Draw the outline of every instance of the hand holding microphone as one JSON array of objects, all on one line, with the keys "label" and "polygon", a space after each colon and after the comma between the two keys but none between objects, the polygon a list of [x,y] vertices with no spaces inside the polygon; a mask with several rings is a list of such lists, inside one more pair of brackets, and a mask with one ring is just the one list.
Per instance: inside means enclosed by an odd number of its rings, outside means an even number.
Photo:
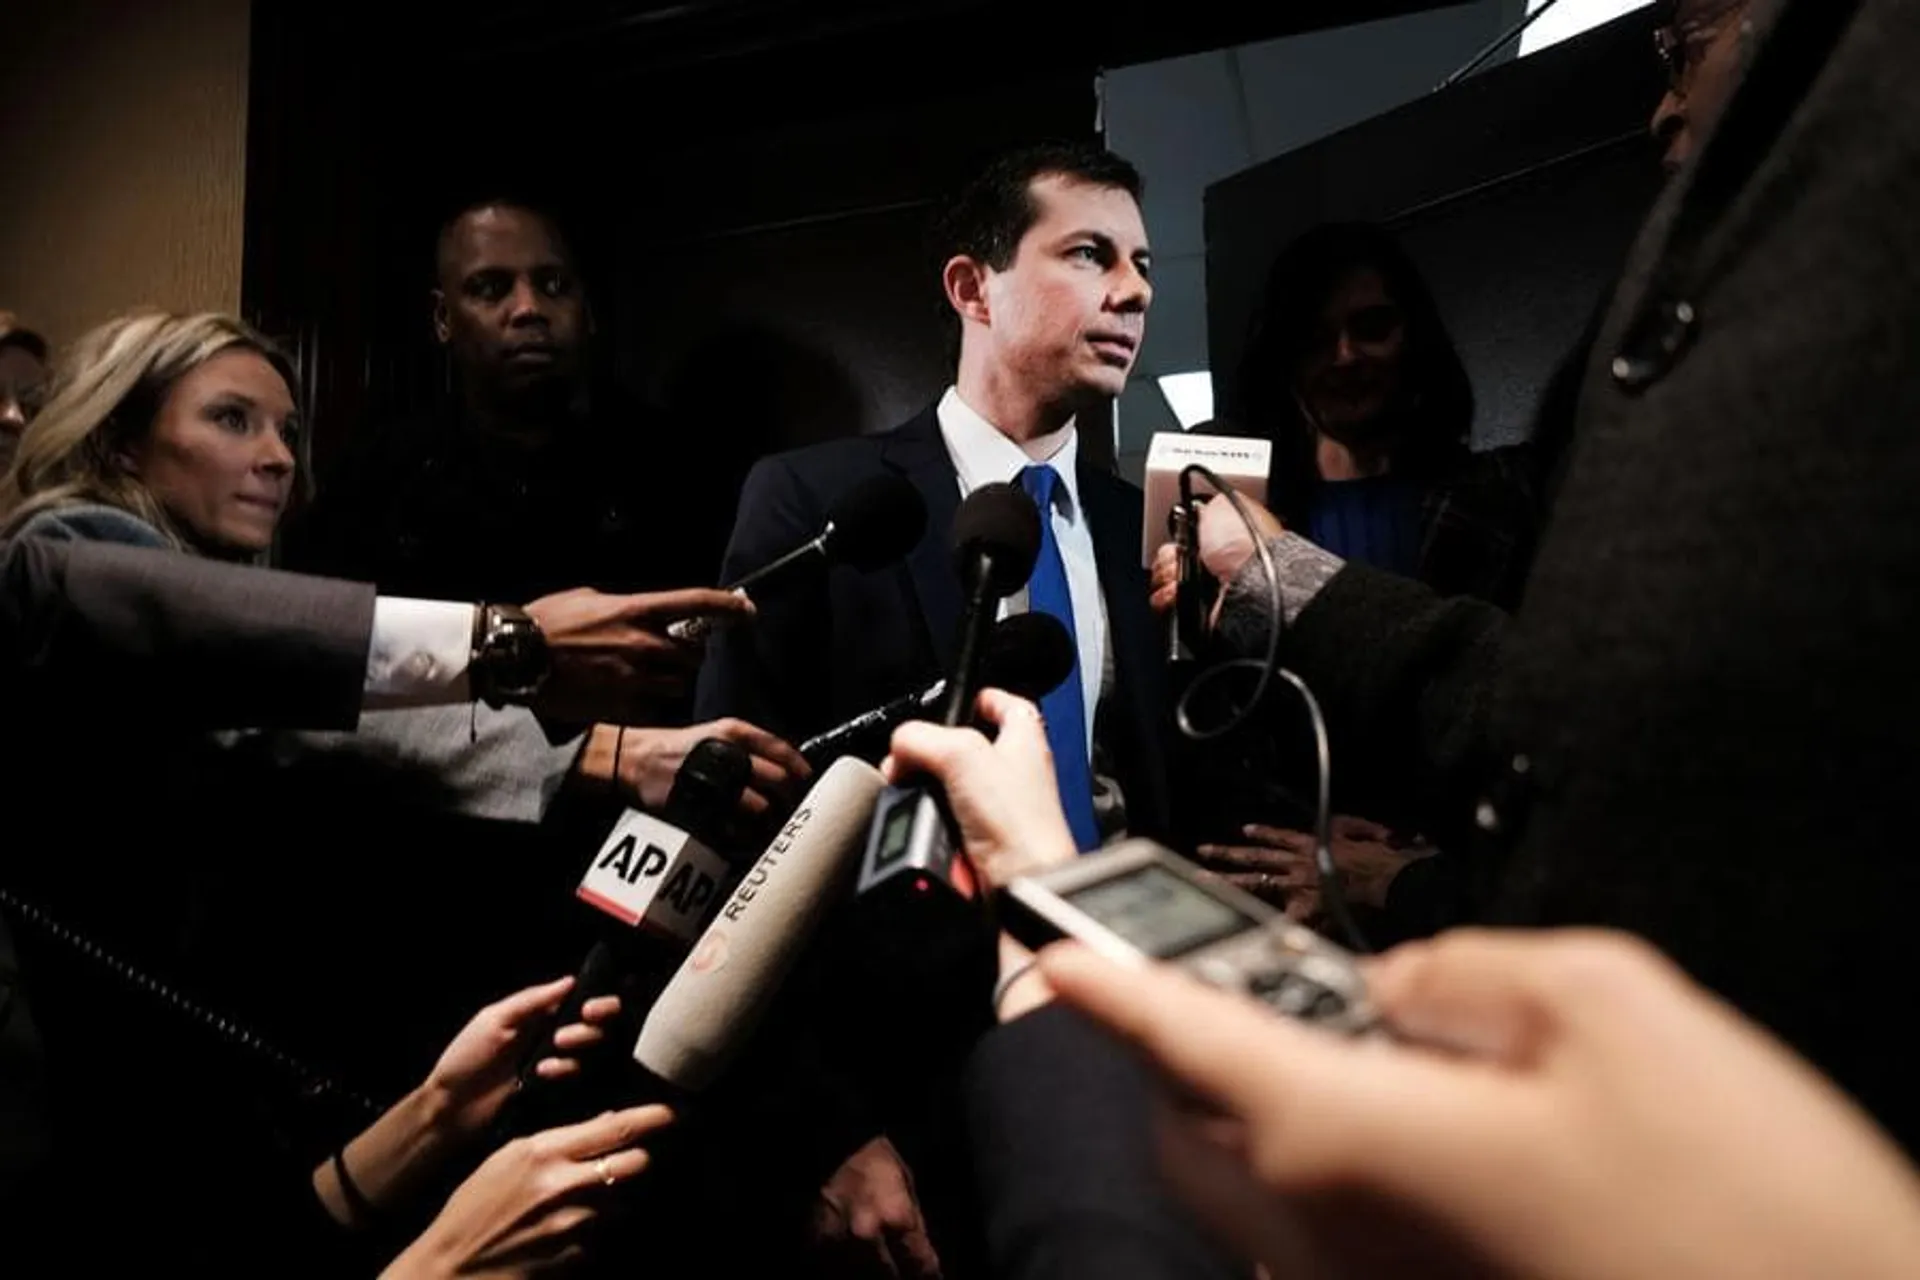
[{"label": "hand holding microphone", "polygon": [[[1241,569],[1256,553],[1254,544],[1243,521],[1230,502],[1209,500],[1200,504],[1198,527],[1198,554],[1202,566],[1224,586],[1231,584]],[[1271,541],[1286,532],[1279,519],[1262,504],[1243,495],[1241,500],[1263,540]]]},{"label": "hand holding microphone", "polygon": [[544,597],[526,607],[544,642],[547,670],[534,673],[534,691],[525,699],[537,713],[556,720],[583,723],[608,720],[642,724],[655,715],[661,702],[680,696],[687,689],[700,663],[700,647],[674,639],[666,633],[671,622],[689,617],[738,619],[752,616],[752,601],[734,593],[705,588],[618,596],[583,588]]},{"label": "hand holding microphone", "polygon": [[[1016,878],[1074,861],[1079,852],[1059,800],[1043,718],[1033,703],[997,689],[982,690],[978,702],[979,719],[997,731],[991,743],[980,731],[919,722],[903,725],[894,735],[891,753],[881,767],[888,779],[911,773],[932,777],[943,789],[965,853],[986,894],[998,890]],[[1043,1003],[1049,994],[1033,969],[1027,949],[1003,934],[997,941],[996,1015],[1004,1021]]]},{"label": "hand holding microphone", "polygon": [[727,718],[678,729],[598,725],[583,751],[579,771],[585,776],[613,783],[634,806],[656,811],[666,805],[674,782],[689,753],[702,741],[713,738],[735,743],[748,754],[751,774],[739,797],[739,813],[755,819],[792,804],[814,772],[806,756],[779,737],[739,718]]},{"label": "hand holding microphone", "polygon": [[1078,852],[1059,800],[1051,754],[1040,712],[1034,704],[1000,689],[983,689],[976,703],[980,720],[997,731],[992,742],[977,729],[948,727],[912,721],[897,729],[881,772],[891,782],[916,774],[932,777],[944,790],[966,854],[988,890],[1000,888],[1017,876],[1072,860]]},{"label": "hand holding microphone", "polygon": [[[1243,566],[1257,553],[1246,527],[1229,502],[1208,497],[1197,500],[1197,555],[1200,565],[1224,587],[1232,583]],[[1151,587],[1150,606],[1157,613],[1165,615],[1175,608],[1183,578],[1181,548],[1172,542],[1156,548],[1150,566]],[[1262,537],[1270,541],[1286,532],[1277,517],[1255,500],[1242,494],[1241,499]]]}]

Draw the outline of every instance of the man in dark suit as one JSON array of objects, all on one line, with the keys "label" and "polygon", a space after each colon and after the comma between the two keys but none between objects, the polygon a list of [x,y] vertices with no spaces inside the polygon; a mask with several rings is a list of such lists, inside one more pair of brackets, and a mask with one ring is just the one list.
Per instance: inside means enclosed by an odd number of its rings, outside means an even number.
[{"label": "man in dark suit", "polygon": [[[966,493],[988,482],[1014,482],[1048,495],[1049,527],[1032,589],[1073,629],[1081,661],[1046,708],[1057,751],[1091,790],[1062,797],[1094,824],[1082,845],[1125,831],[1162,834],[1169,823],[1162,728],[1167,716],[1163,665],[1139,559],[1141,502],[1139,491],[1086,459],[1074,423],[1121,392],[1138,349],[1151,296],[1149,247],[1138,204],[1140,178],[1126,161],[1092,147],[1059,146],[1022,151],[997,161],[961,196],[945,223],[948,260],[941,281],[960,330],[957,380],[938,401],[895,430],[768,457],[746,480],[722,572],[727,579],[757,568],[818,533],[830,503],[865,478],[890,472],[911,481],[927,502],[928,530],[902,566],[870,574],[837,568],[789,590],[764,593],[757,627],[718,638],[701,673],[696,717],[740,716],[796,741],[940,677],[951,665],[963,598],[948,552],[953,515]],[[1044,581],[1050,553],[1065,573],[1065,601]]]},{"label": "man in dark suit", "polygon": [[[949,553],[952,519],[965,494],[992,481],[1021,483],[1047,511],[1040,560],[1028,590],[1007,606],[1052,611],[1071,629],[1080,656],[1075,671],[1043,702],[1064,799],[1083,849],[1124,832],[1164,834],[1169,811],[1162,727],[1167,715],[1162,659],[1140,559],[1141,494],[1084,458],[1075,422],[1120,394],[1139,347],[1151,298],[1149,245],[1139,209],[1140,177],[1128,162],[1091,146],[1049,146],[1007,155],[963,191],[943,222],[948,255],[940,280],[959,329],[957,376],[940,400],[897,429],[769,457],[755,466],[744,484],[722,580],[756,569],[817,534],[833,501],[863,479],[891,472],[916,486],[929,510],[928,530],[903,565],[869,574],[834,568],[788,588],[756,593],[757,625],[715,638],[696,693],[695,718],[739,716],[794,742],[934,680],[950,669],[963,602]],[[943,1169],[958,1153],[936,1141],[917,1181],[936,1217]],[[878,1164],[882,1181],[904,1186],[890,1147],[876,1138],[843,1171]],[[902,1196],[890,1201],[895,1226],[907,1230],[916,1216]],[[947,1249],[948,1275],[963,1260]]]}]

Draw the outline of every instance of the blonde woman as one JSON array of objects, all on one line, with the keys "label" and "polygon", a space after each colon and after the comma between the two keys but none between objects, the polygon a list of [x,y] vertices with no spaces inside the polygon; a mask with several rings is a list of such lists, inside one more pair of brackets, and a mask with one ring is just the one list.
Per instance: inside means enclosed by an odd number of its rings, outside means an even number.
[{"label": "blonde woman", "polygon": [[[268,553],[299,476],[300,428],[292,364],[270,341],[233,316],[142,312],[114,319],[86,334],[59,362],[44,407],[26,432],[0,492],[0,539],[37,537],[131,543],[233,561],[261,560]],[[432,806],[486,819],[538,822],[580,756],[581,738],[554,743],[522,708],[495,710],[460,705],[364,714],[356,734],[280,733],[268,745],[280,763],[292,764],[316,753],[356,759],[385,785],[414,785]],[[583,769],[596,783],[611,781],[592,752]]]},{"label": "blonde woman", "polygon": [[237,319],[215,314],[176,316],[156,312],[123,316],[88,333],[62,361],[44,406],[22,437],[0,496],[0,516],[9,535],[102,539],[165,546],[231,561],[258,558],[269,549],[296,479],[299,424],[291,365],[269,342]]},{"label": "blonde woman", "polygon": [[[555,743],[525,707],[457,706],[365,712],[355,733],[135,730],[80,713],[29,748],[53,759],[86,763],[12,795],[33,814],[86,813],[84,834],[54,835],[44,822],[0,832],[0,874],[89,938],[154,978],[311,1059],[346,1065],[354,1079],[380,1078],[417,1043],[442,1038],[441,1013],[469,1004],[474,986],[498,987],[518,962],[477,924],[500,921],[497,894],[449,873],[440,899],[425,899],[423,885],[482,841],[470,828],[422,827],[425,813],[537,823],[577,767],[584,735]],[[268,341],[231,316],[145,313],[113,319],[68,348],[0,490],[0,538],[118,541],[236,562],[265,557],[299,476],[299,414],[291,365]],[[131,1123],[109,1079],[121,1036],[152,1045],[164,1068],[142,1061],[138,1086],[167,1098],[190,1133],[169,1129],[164,1147],[190,1197],[251,1194],[238,1171],[260,1163],[262,1141],[310,1120],[245,1051],[64,951],[50,947],[25,957],[50,1056],[93,1110],[57,1148],[57,1160],[100,1149],[95,1130]],[[179,1204],[154,1197],[145,1221],[156,1232],[192,1222]],[[479,878],[520,885],[532,868],[496,865]],[[48,1184],[68,1187],[88,1176],[83,1160]],[[272,1178],[257,1189],[274,1210]]]}]

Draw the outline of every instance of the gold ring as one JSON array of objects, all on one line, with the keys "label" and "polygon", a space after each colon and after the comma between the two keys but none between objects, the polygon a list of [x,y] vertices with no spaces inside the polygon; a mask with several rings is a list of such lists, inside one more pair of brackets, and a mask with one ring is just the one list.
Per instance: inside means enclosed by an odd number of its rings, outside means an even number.
[{"label": "gold ring", "polygon": [[615,1185],[616,1179],[610,1167],[609,1158],[605,1156],[601,1156],[594,1161],[592,1166],[602,1182],[609,1187]]}]

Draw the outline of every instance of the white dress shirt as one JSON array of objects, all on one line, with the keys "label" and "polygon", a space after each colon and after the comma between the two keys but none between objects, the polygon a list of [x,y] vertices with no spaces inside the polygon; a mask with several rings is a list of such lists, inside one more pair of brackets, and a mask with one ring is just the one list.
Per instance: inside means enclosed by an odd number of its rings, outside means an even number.
[{"label": "white dress shirt", "polygon": [[470,701],[468,670],[472,649],[476,610],[473,604],[380,596],[376,598],[363,697],[364,709],[435,706]]},{"label": "white dress shirt", "polygon": [[[1005,435],[962,400],[955,387],[948,388],[936,411],[945,446],[955,467],[963,497],[982,485],[998,482],[1018,483],[1019,473],[1030,464],[1050,464],[1060,476],[1051,522],[1065,566],[1079,652],[1079,673],[1083,688],[1088,751],[1092,759],[1094,725],[1106,662],[1108,636],[1092,533],[1079,497],[1077,470],[1077,433],[1073,423],[1021,445]],[[1000,616],[1026,611],[1028,607],[1025,589],[1002,603]]]}]

